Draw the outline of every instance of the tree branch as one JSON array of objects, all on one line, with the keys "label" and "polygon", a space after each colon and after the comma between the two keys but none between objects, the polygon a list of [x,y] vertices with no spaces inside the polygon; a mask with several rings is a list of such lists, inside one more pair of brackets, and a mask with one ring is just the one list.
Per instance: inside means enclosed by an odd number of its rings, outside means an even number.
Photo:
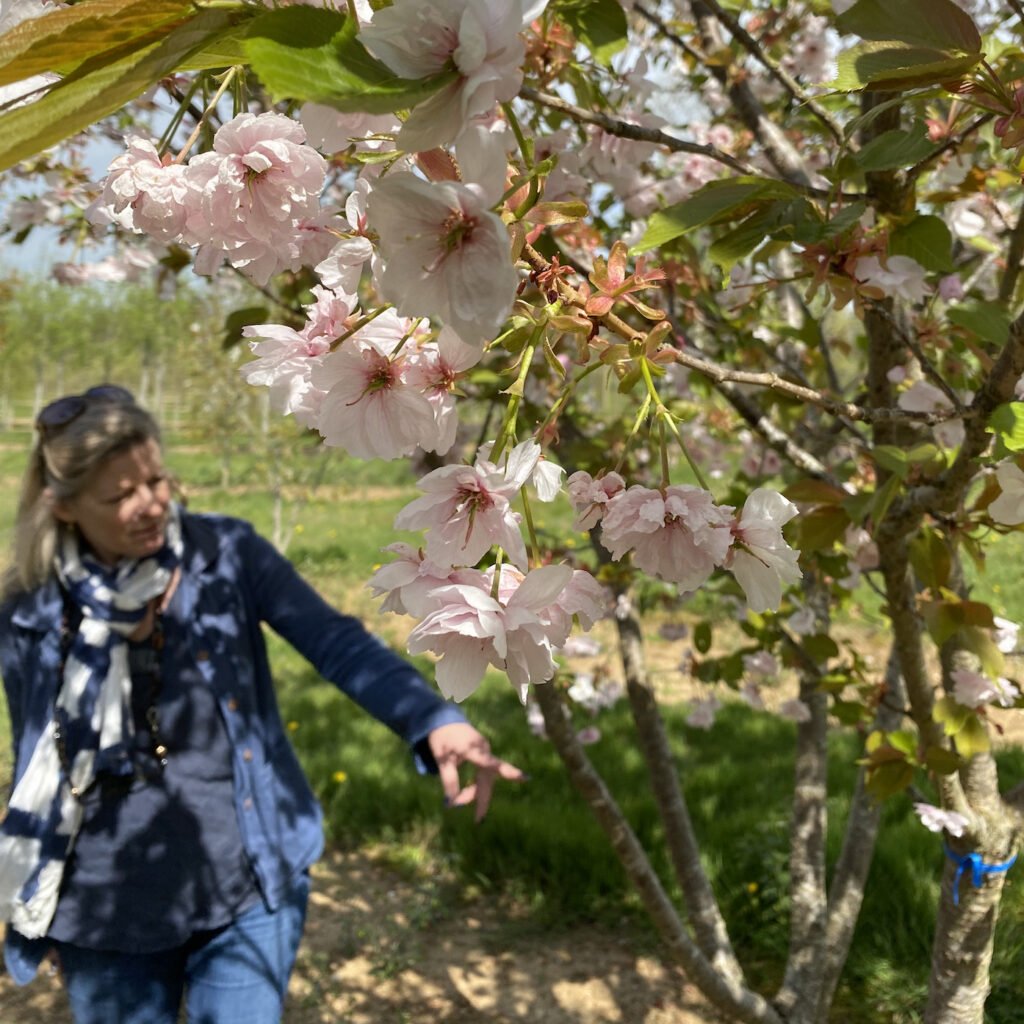
[{"label": "tree branch", "polygon": [[[858,772],[844,833],[843,846],[835,866],[829,894],[818,1020],[827,1019],[837,985],[847,958],[860,912],[880,825],[882,805],[866,788],[866,768],[861,767]],[[890,649],[885,676],[886,692],[877,706],[873,729],[887,732],[899,728],[904,713],[902,706],[906,701],[898,655],[894,644]],[[896,699],[893,704],[889,700],[890,695]]]},{"label": "tree branch", "polygon": [[[652,788],[664,826],[671,859],[682,888],[688,918],[693,928],[698,944],[715,969],[736,984],[743,984],[743,971],[733,951],[725,922],[701,863],[699,846],[679,782],[679,770],[670,748],[664,722],[648,680],[644,660],[641,624],[633,613],[623,617],[615,617],[629,698]],[[595,540],[595,550],[603,551]]]},{"label": "tree branch", "polygon": [[[798,151],[779,126],[766,116],[749,83],[740,76],[730,73],[732,69],[713,63],[706,63],[707,69],[727,92],[740,118],[755,136],[762,147],[769,162],[786,181],[802,189],[812,189],[810,176]],[[711,9],[701,0],[691,0],[691,6],[701,32],[704,50],[717,52],[724,48],[718,23]],[[668,39],[674,38],[659,17],[638,4],[634,8]],[[812,190],[817,194],[829,194],[820,190]]]},{"label": "tree branch", "polygon": [[557,96],[525,87],[518,93],[522,98],[568,115],[578,122],[596,125],[606,132],[616,136],[659,145],[673,152],[684,152],[703,156],[722,164],[743,175],[762,176],[762,172],[755,166],[738,159],[711,145],[703,145],[679,139],[656,128],[645,127],[595,111],[588,110],[570,103]]},{"label": "tree branch", "polygon": [[[713,12],[730,33],[786,90],[799,104],[807,107],[821,122],[837,142],[843,143],[843,129],[817,101],[806,93],[797,81],[766,53],[762,46],[742,27],[737,18],[721,7],[717,0],[702,0]],[[642,8],[638,8],[642,14],[646,15]]]}]

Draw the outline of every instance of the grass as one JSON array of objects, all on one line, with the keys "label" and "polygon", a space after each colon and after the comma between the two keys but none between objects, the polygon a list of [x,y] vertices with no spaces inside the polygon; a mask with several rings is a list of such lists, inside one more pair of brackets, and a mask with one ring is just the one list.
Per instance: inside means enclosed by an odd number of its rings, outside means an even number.
[{"label": "grass", "polygon": [[[502,787],[483,826],[475,827],[468,814],[444,810],[437,780],[416,776],[404,745],[315,676],[304,660],[274,636],[269,637],[282,712],[299,755],[324,808],[328,837],[340,846],[375,843],[391,863],[413,873],[453,872],[466,890],[508,901],[538,926],[599,920],[610,925],[627,920],[655,945],[637,900],[588,809],[571,788],[552,746],[532,735],[519,702],[504,677],[490,676],[466,708],[498,752],[530,773],[528,784]],[[788,814],[792,788],[794,726],[730,702],[707,733],[686,726],[684,705],[667,705],[665,715],[706,867],[753,985],[769,992],[778,981],[788,948]],[[917,1020],[928,967],[942,859],[941,842],[918,825],[904,796],[887,801],[868,892],[833,1018],[841,1024],[911,1023]],[[292,469],[294,529],[288,556],[331,602],[366,619],[371,628],[398,644],[409,622],[379,613],[363,586],[384,545],[399,539],[390,526],[396,513],[414,493],[406,471],[346,459],[299,454]],[[192,489],[191,507],[242,516],[269,534],[274,512],[256,456],[237,445],[229,457],[230,486],[221,488],[221,456],[186,439],[171,439],[168,462]],[[588,749],[674,897],[675,891],[628,710],[622,703],[601,716],[602,740]],[[997,1024],[1024,1024],[1024,985],[1017,967],[1024,944],[1024,886],[1010,873],[999,924],[989,1016]],[[1024,600],[1017,571],[1023,541],[1017,535],[999,539],[977,596],[992,599],[999,614],[1024,619]],[[829,748],[829,862],[837,857],[859,750],[856,737],[837,732]],[[0,523],[10,523],[24,451],[3,446],[0,442]],[[1024,776],[1024,751],[1003,750],[999,766],[1008,779]],[[539,517],[554,530],[568,510],[544,507]],[[10,772],[9,743],[0,740],[0,776]],[[0,701],[0,734],[8,731],[6,708]]]}]

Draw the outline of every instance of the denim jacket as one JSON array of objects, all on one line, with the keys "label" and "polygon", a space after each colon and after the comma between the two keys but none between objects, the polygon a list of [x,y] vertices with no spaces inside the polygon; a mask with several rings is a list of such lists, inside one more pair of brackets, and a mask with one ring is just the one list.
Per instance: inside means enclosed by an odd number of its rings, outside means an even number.
[{"label": "denim jacket", "polygon": [[[443,701],[411,666],[368,632],[358,620],[333,610],[298,574],[291,564],[244,521],[225,517],[183,513],[184,561],[173,607],[190,635],[195,660],[214,694],[233,750],[234,801],[243,843],[267,906],[275,910],[294,876],[317,860],[323,848],[321,812],[282,726],[260,623],[266,623],[308,660],[316,670],[412,746],[420,771],[436,771],[425,740],[437,726],[465,720],[457,709]],[[55,578],[38,589],[12,598],[0,610],[0,665],[11,718],[16,784],[23,774],[40,735],[50,721],[59,686],[60,640],[63,600]],[[47,939],[28,940],[8,926],[4,960],[14,980],[23,985],[32,979],[48,945]]]}]

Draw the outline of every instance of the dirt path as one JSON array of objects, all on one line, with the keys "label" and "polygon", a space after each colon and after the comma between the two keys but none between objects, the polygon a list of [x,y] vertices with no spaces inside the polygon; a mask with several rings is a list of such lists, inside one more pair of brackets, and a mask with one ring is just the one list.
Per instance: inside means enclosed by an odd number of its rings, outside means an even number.
[{"label": "dirt path", "polygon": [[[333,853],[315,868],[307,932],[292,982],[284,1024],[547,1024],[713,1024],[717,1020],[677,969],[668,968],[631,933],[583,928],[546,935],[520,916],[497,909],[484,899],[456,907],[444,884],[431,877],[410,880],[362,853]],[[42,976],[29,987],[17,990],[6,976],[0,976],[0,1021],[7,1024],[70,1024],[56,978]]]}]

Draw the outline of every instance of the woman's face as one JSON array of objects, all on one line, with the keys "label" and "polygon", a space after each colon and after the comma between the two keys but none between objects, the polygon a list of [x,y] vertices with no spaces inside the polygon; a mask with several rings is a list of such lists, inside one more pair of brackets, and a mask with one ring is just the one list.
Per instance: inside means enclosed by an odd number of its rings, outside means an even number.
[{"label": "woman's face", "polygon": [[122,559],[139,559],[154,554],[162,547],[171,493],[170,483],[163,467],[161,450],[155,440],[149,440],[111,457],[101,466],[88,485],[74,499],[55,503],[54,514],[63,522],[76,525],[85,540],[99,559],[112,566]]}]

